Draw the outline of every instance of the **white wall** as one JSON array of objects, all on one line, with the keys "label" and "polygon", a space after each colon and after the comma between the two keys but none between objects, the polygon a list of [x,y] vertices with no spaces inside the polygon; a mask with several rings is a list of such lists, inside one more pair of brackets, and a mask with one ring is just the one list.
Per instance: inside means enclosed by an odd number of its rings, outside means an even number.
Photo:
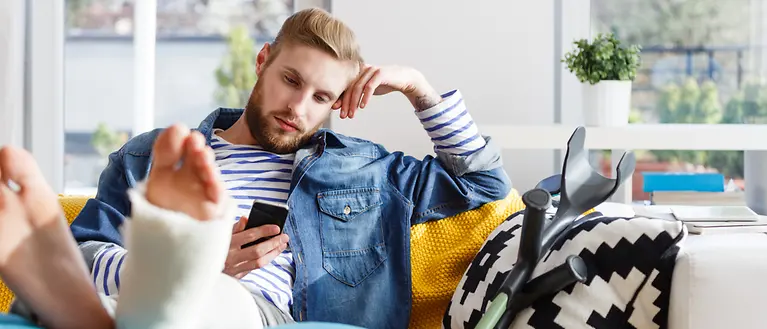
[{"label": "white wall", "polygon": [[328,10],[326,2],[328,1],[326,0],[294,0],[294,6],[296,11],[314,7],[319,7]]},{"label": "white wall", "polygon": [[[377,65],[394,64],[413,66],[421,70],[438,90],[443,92],[458,87],[463,93],[471,114],[481,129],[483,124],[548,124],[553,122],[555,57],[554,52],[554,1],[541,1],[389,0],[385,1],[333,0],[331,7],[333,14],[341,18],[356,31],[366,60]],[[413,113],[410,104],[400,95],[378,97],[353,120],[341,120],[336,116],[331,123],[332,128],[342,133],[373,140],[382,144],[391,150],[399,150],[420,157],[433,152],[431,143]],[[505,167],[520,193],[530,188],[541,179],[554,173],[553,151],[504,151]],[[518,138],[533,138],[533,136],[518,136]]]}]

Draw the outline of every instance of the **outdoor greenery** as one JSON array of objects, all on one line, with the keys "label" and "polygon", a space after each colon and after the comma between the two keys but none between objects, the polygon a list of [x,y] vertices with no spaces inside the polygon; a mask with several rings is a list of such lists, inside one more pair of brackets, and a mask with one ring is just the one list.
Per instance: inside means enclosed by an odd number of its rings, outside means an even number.
[{"label": "outdoor greenery", "polygon": [[755,11],[750,0],[730,0],[726,1],[710,0],[595,0],[591,2],[593,17],[592,24],[598,31],[613,32],[624,42],[641,45],[645,48],[654,46],[669,47],[683,47],[741,45],[749,43],[751,11]]},{"label": "outdoor greenery", "polygon": [[576,49],[566,54],[562,62],[566,63],[569,70],[582,82],[587,82],[595,84],[603,80],[632,80],[635,78],[637,69],[640,64],[640,46],[637,45],[623,46],[620,41],[611,33],[607,34],[599,34],[591,42],[586,39],[581,39],[574,42]]},{"label": "outdoor greenery", "polygon": [[79,25],[80,16],[86,7],[92,3],[92,0],[65,0],[66,8],[66,15],[65,22],[68,27],[75,26]]},{"label": "outdoor greenery", "polygon": [[[744,83],[751,75],[748,67],[744,67],[743,80],[735,80],[738,62],[735,52],[720,49],[730,49],[747,46],[752,43],[750,28],[754,23],[753,2],[746,0],[729,0],[725,2],[713,0],[593,0],[592,5],[592,28],[598,31],[613,34],[625,43],[642,45],[643,52],[642,61],[636,78],[634,100],[641,110],[642,122],[678,123],[719,123],[726,124],[759,123],[767,118],[767,85],[760,82]],[[657,161],[684,162],[715,168],[726,176],[737,178],[743,178],[743,151],[660,151],[654,150],[649,152]],[[708,69],[708,61],[713,61],[719,71],[713,79],[700,71]],[[694,72],[688,77],[684,68],[687,63],[692,63]],[[707,53],[697,51],[704,48],[713,49],[714,53],[709,57]],[[684,59],[688,51],[692,51],[693,59]],[[748,57],[752,55],[747,51],[744,55]],[[656,51],[663,48],[670,51]]]},{"label": "outdoor greenery", "polygon": [[255,66],[256,54],[254,42],[248,31],[245,27],[240,26],[232,29],[227,37],[227,53],[223,58],[221,63],[215,72],[215,75],[218,86],[214,95],[218,106],[241,108],[245,106],[257,79]]},{"label": "outdoor greenery", "polygon": [[[716,85],[709,81],[700,84],[694,79],[687,79],[680,84],[671,84],[660,91],[657,107],[661,123],[686,123],[709,124],[719,123],[722,116],[722,109]],[[682,150],[655,150],[651,152],[656,156],[658,161],[665,162],[672,162],[677,161],[698,164],[705,164],[707,152]]]},{"label": "outdoor greenery", "polygon": [[[716,85],[709,81],[699,83],[693,79],[688,79],[681,85],[674,84],[670,85],[662,91],[658,107],[662,123],[735,124],[747,124],[762,123],[767,117],[767,84],[760,82],[749,82],[722,106]],[[651,151],[659,161],[679,161],[697,164],[702,164],[716,168],[725,175],[731,177],[743,177],[743,152],[739,151]]]},{"label": "outdoor greenery", "polygon": [[[757,81],[747,83],[739,92],[730,99],[725,107],[721,123],[726,124],[764,124],[767,117],[767,84]],[[710,166],[717,168],[724,168],[725,174],[729,174],[737,177],[743,177],[743,165],[744,163],[742,151],[730,151],[728,152],[710,152],[708,160]]]},{"label": "outdoor greenery", "polygon": [[106,159],[108,155],[121,147],[129,139],[127,134],[115,131],[102,122],[101,121],[91,138],[91,144],[101,157],[102,159]]}]

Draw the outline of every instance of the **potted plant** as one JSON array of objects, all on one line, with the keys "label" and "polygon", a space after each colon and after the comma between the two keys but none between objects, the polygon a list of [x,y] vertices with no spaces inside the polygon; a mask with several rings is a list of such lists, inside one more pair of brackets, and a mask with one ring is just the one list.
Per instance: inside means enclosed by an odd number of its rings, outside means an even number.
[{"label": "potted plant", "polygon": [[631,105],[631,99],[632,83],[636,75],[636,71],[640,64],[640,45],[622,46],[620,41],[612,34],[600,34],[590,42],[585,39],[575,41],[575,50],[567,53],[562,61],[567,64],[568,69],[579,79],[583,87],[583,101],[584,121],[586,126],[612,126],[628,124]]}]

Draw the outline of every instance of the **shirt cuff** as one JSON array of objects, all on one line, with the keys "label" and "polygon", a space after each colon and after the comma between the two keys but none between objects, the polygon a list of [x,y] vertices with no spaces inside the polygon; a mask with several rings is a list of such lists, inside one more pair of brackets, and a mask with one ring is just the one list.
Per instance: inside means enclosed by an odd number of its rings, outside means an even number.
[{"label": "shirt cuff", "polygon": [[443,101],[431,108],[416,113],[424,128],[434,144],[434,148],[435,152],[442,152],[462,156],[467,156],[472,154],[483,148],[486,144],[485,139],[481,137],[476,126],[471,117],[464,103],[463,98],[459,90],[454,90],[442,95]]},{"label": "shirt cuff", "polygon": [[94,265],[92,271],[92,276],[98,292],[108,296],[113,295],[117,295],[119,291],[121,273],[123,268],[123,263],[127,250],[118,246],[111,246],[102,250],[96,255]]}]

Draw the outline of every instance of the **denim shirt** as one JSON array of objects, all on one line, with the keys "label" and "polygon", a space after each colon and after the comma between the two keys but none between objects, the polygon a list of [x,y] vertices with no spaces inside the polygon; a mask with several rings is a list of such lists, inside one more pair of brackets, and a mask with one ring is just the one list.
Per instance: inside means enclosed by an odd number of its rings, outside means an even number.
[{"label": "denim shirt", "polygon": [[[410,225],[448,217],[505,197],[512,187],[502,165],[500,151],[489,137],[483,137],[487,143],[483,149],[468,156],[458,156],[437,152],[437,157],[427,156],[420,160],[399,152],[389,152],[380,145],[368,141],[342,135],[322,128],[296,155],[288,203],[290,210],[284,229],[289,238],[296,265],[292,313],[296,321],[322,321],[350,324],[368,328],[404,328],[408,326],[412,300],[411,296]],[[100,178],[96,197],[88,201],[71,226],[74,237],[82,246],[95,241],[123,246],[119,227],[130,213],[130,206],[126,191],[148,176],[153,143],[161,129],[157,129],[132,138],[120,149],[109,156],[109,163]],[[228,129],[242,114],[242,109],[217,109],[196,128],[210,141],[214,128]],[[87,262],[92,265],[94,261],[86,256]]]}]

